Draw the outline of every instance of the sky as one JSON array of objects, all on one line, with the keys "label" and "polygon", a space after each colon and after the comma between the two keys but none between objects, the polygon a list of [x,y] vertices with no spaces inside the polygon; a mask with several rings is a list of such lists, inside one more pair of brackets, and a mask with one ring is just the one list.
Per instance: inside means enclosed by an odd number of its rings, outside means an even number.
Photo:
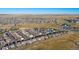
[{"label": "sky", "polygon": [[79,8],[0,8],[0,14],[79,14]]}]

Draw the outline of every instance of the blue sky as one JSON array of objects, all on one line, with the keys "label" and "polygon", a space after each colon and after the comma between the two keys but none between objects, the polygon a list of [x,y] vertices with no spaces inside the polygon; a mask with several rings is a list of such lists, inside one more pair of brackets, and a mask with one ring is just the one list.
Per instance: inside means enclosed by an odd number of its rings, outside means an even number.
[{"label": "blue sky", "polygon": [[0,14],[79,14],[79,8],[0,8]]}]

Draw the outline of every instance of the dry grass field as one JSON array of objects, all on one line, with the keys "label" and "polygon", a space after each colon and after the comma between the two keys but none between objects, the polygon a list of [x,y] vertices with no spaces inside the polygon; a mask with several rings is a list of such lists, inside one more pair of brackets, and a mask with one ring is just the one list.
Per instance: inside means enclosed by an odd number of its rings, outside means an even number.
[{"label": "dry grass field", "polygon": [[37,23],[28,23],[24,24],[20,24],[16,26],[21,29],[22,28],[59,28],[59,25],[58,25],[54,23],[41,23],[43,24]]},{"label": "dry grass field", "polygon": [[[55,18],[59,19],[57,20],[57,24],[55,23],[50,23],[52,24],[48,23],[41,24],[39,23],[40,24],[34,23],[25,23],[27,24],[20,23],[22,24],[17,24],[17,27],[20,28],[37,28],[35,27],[40,28],[51,28],[49,27],[55,28],[59,28],[59,24],[61,24],[65,23],[64,19],[75,18],[79,17],[79,15],[53,15],[49,14],[45,15],[46,14],[40,15],[35,15],[27,14],[29,15],[23,14],[3,14],[5,15],[0,15],[0,17],[2,17],[6,19],[7,18],[13,18],[11,17],[18,18],[53,18],[51,19]],[[1,26],[0,24],[0,28],[3,28],[6,29],[4,28],[8,29],[12,27],[12,24],[6,24]],[[77,26],[79,25],[78,23]]]}]

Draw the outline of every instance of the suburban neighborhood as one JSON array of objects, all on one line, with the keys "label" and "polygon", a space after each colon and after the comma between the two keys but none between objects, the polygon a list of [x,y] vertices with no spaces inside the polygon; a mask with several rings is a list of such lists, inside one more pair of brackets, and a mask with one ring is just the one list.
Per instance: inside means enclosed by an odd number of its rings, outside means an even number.
[{"label": "suburban neighborhood", "polygon": [[[79,22],[78,22],[79,20],[78,15],[72,16],[74,15],[68,15],[70,16],[64,15],[65,16],[61,15],[1,15],[0,18],[0,49],[3,50],[10,50],[17,49],[21,49],[21,47],[28,46],[26,49],[30,46],[36,43],[37,42],[39,42],[37,45],[40,44],[38,45],[42,44],[40,42],[48,40],[50,40],[52,37],[52,41],[53,39],[54,41],[58,39],[57,38],[60,38],[61,36],[61,39],[59,39],[58,40],[62,41],[60,40],[63,39],[64,41],[63,36],[65,37],[65,35],[66,35],[76,34],[76,32],[78,36],[76,37],[78,37],[76,43],[74,40],[75,40],[77,39],[71,40],[73,39],[66,38],[68,39],[64,39],[67,40],[69,39],[70,42],[74,42],[72,43],[78,47],[73,48],[73,47],[70,49],[79,49],[79,40],[78,42],[79,36],[78,34],[79,30]],[[42,49],[44,48],[39,48],[38,46],[38,49]],[[53,46],[52,44],[51,46]]]}]

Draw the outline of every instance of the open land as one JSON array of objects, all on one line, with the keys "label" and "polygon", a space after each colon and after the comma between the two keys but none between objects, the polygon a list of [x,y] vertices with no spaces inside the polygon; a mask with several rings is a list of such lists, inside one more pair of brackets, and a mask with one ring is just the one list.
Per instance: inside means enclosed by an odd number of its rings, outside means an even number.
[{"label": "open land", "polygon": [[63,14],[65,15],[60,14],[62,15],[57,14],[59,15],[48,14],[44,15],[46,14],[33,15],[19,14],[20,15],[16,14],[1,14],[0,17],[0,49],[3,50],[8,50],[6,49],[13,50],[78,50],[79,48],[79,15]]}]

